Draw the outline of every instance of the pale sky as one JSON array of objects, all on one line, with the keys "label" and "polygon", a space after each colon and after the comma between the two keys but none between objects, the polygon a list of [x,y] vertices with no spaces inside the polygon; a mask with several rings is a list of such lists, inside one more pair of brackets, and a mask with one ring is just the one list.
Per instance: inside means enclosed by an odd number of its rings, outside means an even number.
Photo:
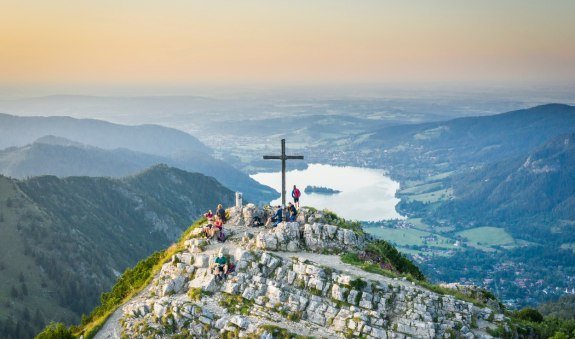
[{"label": "pale sky", "polygon": [[0,85],[78,85],[111,85],[148,84],[166,85],[267,83],[280,84],[352,84],[357,83],[432,82],[575,82],[575,0],[538,1],[534,0],[447,1],[325,0],[255,1],[131,0],[0,0]]}]

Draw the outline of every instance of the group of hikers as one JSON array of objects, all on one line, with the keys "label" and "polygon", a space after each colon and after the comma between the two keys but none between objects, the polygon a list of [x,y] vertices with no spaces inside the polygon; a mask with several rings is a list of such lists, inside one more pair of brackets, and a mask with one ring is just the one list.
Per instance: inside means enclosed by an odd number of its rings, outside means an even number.
[{"label": "group of hikers", "polygon": [[210,239],[215,238],[221,241],[225,240],[225,236],[224,232],[223,227],[226,221],[226,214],[225,210],[221,204],[218,204],[215,216],[210,209],[204,216],[207,220],[207,225],[203,227],[203,232],[206,238]]},{"label": "group of hikers", "polygon": [[[203,234],[208,239],[216,238],[220,242],[225,242],[225,235],[223,227],[227,220],[225,210],[221,204],[218,204],[215,215],[210,210],[203,215],[207,220],[207,224],[203,228]],[[294,202],[289,202],[287,208],[283,206],[278,205],[274,214],[267,221],[266,226],[276,227],[281,221],[295,221],[300,207],[299,200],[301,193],[295,184],[291,193]],[[222,247],[211,265],[213,272],[217,279],[221,280],[226,278],[227,274],[231,273],[234,269],[234,265],[226,258]],[[253,225],[260,226],[254,221]]]},{"label": "group of hikers", "polygon": [[272,225],[272,227],[276,227],[280,222],[284,221],[284,215],[286,216],[285,221],[295,221],[297,216],[299,207],[300,207],[299,200],[301,193],[299,189],[294,185],[292,190],[291,195],[294,201],[294,203],[289,202],[287,208],[281,205],[276,206],[276,211],[267,221],[266,226]]}]

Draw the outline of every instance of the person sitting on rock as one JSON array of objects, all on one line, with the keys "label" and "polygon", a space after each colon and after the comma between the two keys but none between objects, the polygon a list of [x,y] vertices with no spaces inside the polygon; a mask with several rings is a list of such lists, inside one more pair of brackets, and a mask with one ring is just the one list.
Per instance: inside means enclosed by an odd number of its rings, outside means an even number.
[{"label": "person sitting on rock", "polygon": [[208,223],[202,228],[202,232],[205,238],[209,239],[213,237],[214,232],[213,230],[214,228],[212,223]]},{"label": "person sitting on rock", "polygon": [[295,221],[297,216],[297,210],[295,206],[295,205],[290,202],[289,201],[288,205],[289,221]]},{"label": "person sitting on rock", "polygon": [[209,223],[204,227],[203,231],[207,239],[211,239],[215,236],[217,236],[219,232],[221,232],[223,228],[223,224],[221,220],[217,217],[216,217],[214,222],[213,223]]},{"label": "person sitting on rock", "polygon": [[221,249],[218,254],[214,261],[214,273],[219,280],[223,279],[228,272],[228,264],[227,259],[224,254],[223,249]]},{"label": "person sitting on rock", "polygon": [[223,224],[224,223],[225,225],[226,221],[226,212],[222,205],[220,204],[218,204],[216,212],[216,216],[219,217]]},{"label": "person sitting on rock", "polygon": [[212,239],[213,237],[218,235],[222,230],[224,228],[224,224],[223,224],[221,219],[217,217],[216,216],[216,221],[214,221],[214,223],[212,227],[206,230],[206,234],[208,238],[208,239]]},{"label": "person sitting on rock", "polygon": [[282,207],[278,205],[275,214],[269,218],[268,219],[266,223],[266,227],[269,225],[273,222],[273,227],[275,227],[282,221],[283,215],[282,211],[283,211]]},{"label": "person sitting on rock", "polygon": [[213,222],[214,218],[214,216],[212,212],[212,210],[209,210],[208,212],[204,214],[204,216],[207,220],[209,224],[210,223]]}]

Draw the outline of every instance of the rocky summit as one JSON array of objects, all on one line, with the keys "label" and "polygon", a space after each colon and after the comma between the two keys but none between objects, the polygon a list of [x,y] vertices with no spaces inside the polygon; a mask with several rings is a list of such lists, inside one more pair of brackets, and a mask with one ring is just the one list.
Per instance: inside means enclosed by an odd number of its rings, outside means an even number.
[{"label": "rocky summit", "polygon": [[[490,338],[490,329],[506,328],[508,321],[496,304],[466,301],[447,293],[438,293],[424,287],[430,285],[395,274],[385,275],[367,272],[357,266],[343,263],[339,253],[360,253],[373,240],[362,232],[327,223],[322,212],[302,208],[296,222],[282,222],[276,228],[250,227],[255,216],[264,221],[271,212],[249,205],[228,209],[229,219],[224,228],[228,237],[224,243],[203,240],[200,228],[194,230],[185,242],[185,249],[173,255],[170,261],[164,264],[148,286],[136,296],[116,310],[97,333],[96,338],[128,337],[132,338],[195,337],[217,338],[224,337],[276,338],[301,337],[335,338],[352,337],[377,338]],[[209,267],[221,250],[235,266],[235,271],[222,280],[217,279]]]}]

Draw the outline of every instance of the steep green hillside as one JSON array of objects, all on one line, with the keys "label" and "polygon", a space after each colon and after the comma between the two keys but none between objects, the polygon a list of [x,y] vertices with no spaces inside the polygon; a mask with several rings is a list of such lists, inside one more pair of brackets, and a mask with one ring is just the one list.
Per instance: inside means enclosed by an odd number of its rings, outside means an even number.
[{"label": "steep green hillside", "polygon": [[562,297],[557,300],[545,303],[538,306],[538,310],[545,316],[556,317],[562,319],[572,320],[575,321],[575,294],[571,294]]},{"label": "steep green hillside", "polygon": [[[550,232],[550,227],[560,220],[575,221],[575,134],[566,134],[557,137],[535,149],[527,155],[497,162],[481,167],[465,171],[453,176],[450,181],[454,191],[455,198],[442,206],[438,213],[446,217],[455,211],[461,211],[456,217],[463,221],[496,222],[509,225],[515,234],[523,235],[527,221],[546,233]],[[542,235],[537,232],[532,240],[541,240]],[[570,237],[564,241],[575,238]]]},{"label": "steep green hillside", "polygon": [[110,287],[121,272],[152,252],[164,248],[175,240],[188,225],[206,210],[215,208],[218,203],[232,204],[233,193],[212,178],[163,166],[156,166],[137,175],[123,179],[80,177],[59,178],[46,176],[19,181],[0,176],[0,270],[0,329],[1,337],[29,337],[49,320],[71,322],[78,321],[81,314],[86,313],[96,305],[102,292]]}]

